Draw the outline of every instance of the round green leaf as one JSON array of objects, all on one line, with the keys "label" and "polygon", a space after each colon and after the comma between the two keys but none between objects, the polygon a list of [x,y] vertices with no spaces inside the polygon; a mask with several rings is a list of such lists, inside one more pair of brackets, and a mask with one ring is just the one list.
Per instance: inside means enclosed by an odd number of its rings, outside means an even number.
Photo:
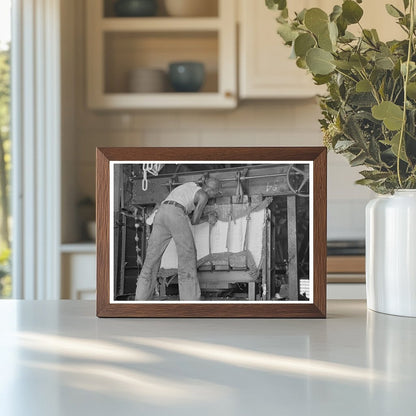
[{"label": "round green leaf", "polygon": [[371,29],[371,31],[373,38],[376,42],[379,42],[380,40],[376,29]]},{"label": "round green leaf", "polygon": [[331,53],[319,48],[313,48],[308,51],[306,55],[306,62],[310,71],[314,74],[325,75],[330,73],[334,71],[335,67],[336,66],[332,63],[333,59],[333,55]]},{"label": "round green leaf", "polygon": [[350,70],[352,69],[352,65],[347,61],[339,60],[335,60],[333,61],[332,61],[336,67],[342,70]]},{"label": "round green leaf", "polygon": [[345,18],[341,14],[336,21],[337,26],[340,36],[344,36],[346,32],[347,26],[348,28],[348,23]]},{"label": "round green leaf", "polygon": [[315,39],[308,33],[304,33],[299,35],[296,39],[294,43],[294,47],[296,55],[296,56],[304,58],[309,49],[313,48],[316,44]]},{"label": "round green leaf", "polygon": [[392,16],[397,18],[402,17],[405,15],[398,9],[394,6],[390,4],[386,4],[385,7],[388,13]]},{"label": "round green leaf", "polygon": [[336,45],[337,40],[338,36],[338,28],[336,24],[337,23],[331,22],[328,25],[329,34],[333,45]]},{"label": "round green leaf", "polygon": [[371,92],[371,85],[369,81],[364,79],[364,80],[359,81],[356,85],[356,91],[359,92]]},{"label": "round green leaf", "polygon": [[318,36],[318,44],[320,48],[325,50],[329,52],[332,52],[334,48],[334,46],[331,39],[328,28],[327,29],[327,30],[323,32],[321,32]]},{"label": "round green leaf", "polygon": [[309,67],[307,67],[305,58],[301,57],[298,57],[296,61],[296,63],[297,67],[298,67],[302,69],[306,69]]},{"label": "round green leaf", "polygon": [[368,63],[368,61],[362,56],[358,54],[353,54],[355,55],[352,55],[349,61],[353,67],[359,70],[363,69]]},{"label": "round green leaf", "polygon": [[331,75],[318,75],[318,74],[313,76],[313,79],[316,85],[320,85],[329,84],[331,81]]},{"label": "round green leaf", "polygon": [[354,1],[350,0],[346,0],[343,4],[342,6],[343,14],[342,14],[345,20],[350,24],[358,23],[363,15],[363,9]]},{"label": "round green leaf", "polygon": [[312,8],[307,10],[305,14],[304,23],[309,30],[316,35],[318,35],[326,30],[329,19],[327,14],[323,10],[319,8]]},{"label": "round green leaf", "polygon": [[331,52],[335,51],[337,41],[338,33],[338,29],[336,23],[330,21],[327,25],[325,30],[318,35],[318,41],[319,47],[329,52]]},{"label": "round green leaf", "polygon": [[391,70],[394,68],[395,64],[392,58],[393,57],[388,57],[380,56],[375,59],[375,64],[378,68],[386,70]]},{"label": "round green leaf", "polygon": [[375,119],[383,121],[385,125],[388,129],[393,131],[400,130],[402,125],[403,111],[400,106],[397,105],[390,101],[384,101],[379,104],[372,107],[372,114]]},{"label": "round green leaf", "polygon": [[286,0],[266,0],[266,5],[269,9],[276,10],[282,10],[286,8]]},{"label": "round green leaf", "polygon": [[277,31],[278,33],[286,43],[289,43],[295,40],[298,35],[298,32],[292,29],[292,27],[288,24],[280,24]]},{"label": "round green leaf", "polygon": [[302,23],[304,22],[304,20],[307,9],[303,8],[305,9],[303,9],[298,13],[295,12],[296,16],[296,20],[297,20]]},{"label": "round green leaf", "polygon": [[[399,145],[400,145],[400,132],[398,132],[392,139],[390,142],[383,143],[391,146],[391,150],[396,157],[399,156],[400,159],[408,163],[408,159],[405,148],[405,141],[403,140],[401,148]],[[399,154],[399,146],[400,148],[400,157]]]},{"label": "round green leaf", "polygon": [[412,82],[407,84],[407,94],[408,98],[415,100],[416,100],[416,82]]},{"label": "round green leaf", "polygon": [[340,15],[341,17],[342,11],[342,7],[338,5],[335,5],[331,14],[330,13],[330,18],[331,22],[333,22],[337,20]]},{"label": "round green leaf", "polygon": [[[402,62],[400,68],[401,73],[404,78],[406,76],[407,68],[407,64],[406,62]],[[410,61],[409,66],[409,73],[411,73],[415,71],[416,69],[416,65],[414,62]]]}]

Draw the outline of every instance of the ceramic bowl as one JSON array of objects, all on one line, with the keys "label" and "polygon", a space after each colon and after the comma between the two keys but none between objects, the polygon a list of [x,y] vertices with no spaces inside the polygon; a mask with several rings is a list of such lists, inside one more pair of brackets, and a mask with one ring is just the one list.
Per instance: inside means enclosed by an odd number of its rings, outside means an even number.
[{"label": "ceramic bowl", "polygon": [[157,4],[156,0],[118,0],[114,5],[114,9],[116,16],[123,17],[147,17],[156,15],[157,9]]},{"label": "ceramic bowl", "polygon": [[205,78],[205,69],[204,64],[200,62],[195,62],[186,61],[182,62],[174,62],[169,65],[169,79],[173,89],[178,92],[196,92],[200,90],[204,82]]}]

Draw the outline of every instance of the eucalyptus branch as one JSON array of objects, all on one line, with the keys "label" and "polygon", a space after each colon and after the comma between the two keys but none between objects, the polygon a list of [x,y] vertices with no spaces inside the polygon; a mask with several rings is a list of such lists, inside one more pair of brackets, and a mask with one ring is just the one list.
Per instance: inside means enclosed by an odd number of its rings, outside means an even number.
[{"label": "eucalyptus branch", "polygon": [[343,72],[337,68],[335,68],[335,71],[342,75],[351,80],[355,83],[359,82],[354,78]]},{"label": "eucalyptus branch", "polygon": [[[339,14],[329,14],[317,7],[305,10],[301,23],[298,17],[291,19],[286,8],[278,24],[285,25],[279,33],[284,40],[292,34],[302,36],[297,42],[297,56],[303,57],[307,56],[305,68],[327,87],[328,97],[321,97],[321,111],[324,117],[321,121],[325,140],[333,144],[335,153],[342,153],[355,158],[359,147],[363,156],[355,160],[355,164],[367,166],[370,170],[364,184],[381,193],[388,193],[400,188],[416,187],[416,135],[410,119],[416,116],[416,100],[414,88],[416,84],[416,71],[412,69],[414,55],[416,51],[416,23],[415,16],[416,0],[404,0],[405,12],[404,16],[394,7],[387,7],[388,11],[406,34],[405,40],[378,41],[377,35],[366,29],[360,20],[365,11],[360,7],[361,1],[357,0],[355,4],[347,4],[348,8],[337,5]],[[335,41],[330,33],[329,39],[334,41],[336,48],[327,48],[328,36],[322,38],[323,42],[319,44],[320,35],[331,29],[331,22],[338,24],[337,20],[340,16],[347,22],[346,26],[353,25],[362,32],[358,36],[341,35],[339,32]],[[270,8],[274,8],[276,4],[286,4],[285,0],[266,0]],[[382,179],[377,175],[377,171],[386,171],[392,174],[387,178]],[[362,113],[361,117],[348,123],[349,117]],[[348,147],[341,140],[350,140],[354,144]]]},{"label": "eucalyptus branch", "polygon": [[399,98],[399,97],[403,90],[403,88],[400,88],[395,97],[393,101],[395,104]]},{"label": "eucalyptus branch", "polygon": [[409,30],[405,27],[399,23],[398,24],[402,30],[404,30],[407,35],[409,36]]},{"label": "eucalyptus branch", "polygon": [[378,46],[374,44],[371,38],[370,38],[365,34],[364,29],[360,23],[359,21],[358,24],[361,30],[361,32],[363,36],[369,45],[370,45],[375,49],[373,50],[378,50],[377,47]]},{"label": "eucalyptus branch", "polygon": [[394,80],[392,89],[389,99],[391,101],[396,102],[394,101],[393,101],[394,95],[394,91],[396,87],[397,81],[398,80]]},{"label": "eucalyptus branch", "polygon": [[410,0],[409,7],[410,5],[410,25],[408,46],[408,50],[406,64],[406,70],[404,78],[404,85],[403,89],[404,93],[403,112],[402,123],[400,135],[397,158],[397,172],[399,184],[400,187],[403,188],[403,186],[400,169],[400,159],[404,138],[407,118],[406,114],[407,106],[407,86],[409,78],[409,74],[410,64],[412,55],[414,32],[415,25],[414,18],[414,0]]},{"label": "eucalyptus branch", "polygon": [[381,101],[377,91],[374,85],[371,81],[367,75],[364,68],[362,66],[362,71],[360,71],[360,75],[364,78],[363,79],[367,80],[370,85],[372,94],[378,104],[380,104],[380,100]]},{"label": "eucalyptus branch", "polygon": [[359,53],[360,49],[361,51],[362,38],[359,38],[357,42],[357,44],[356,44],[354,49],[356,53]]}]

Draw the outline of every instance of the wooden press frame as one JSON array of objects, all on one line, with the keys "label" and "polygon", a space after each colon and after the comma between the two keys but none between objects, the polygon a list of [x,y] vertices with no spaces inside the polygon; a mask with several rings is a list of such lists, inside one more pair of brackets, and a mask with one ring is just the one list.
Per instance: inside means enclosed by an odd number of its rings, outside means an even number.
[{"label": "wooden press frame", "polygon": [[[97,317],[141,317],[246,318],[326,318],[326,260],[327,190],[327,152],[325,147],[273,147],[207,148],[164,148],[137,147],[133,148],[97,148],[96,185],[97,221]],[[170,302],[110,303],[110,162],[149,161],[188,161],[193,162],[210,160],[215,161],[280,161],[313,162],[313,195],[311,199],[313,206],[313,237],[310,243],[313,248],[313,301],[308,303],[304,302],[270,302],[258,301],[253,303],[239,302],[214,303],[210,302]]]}]

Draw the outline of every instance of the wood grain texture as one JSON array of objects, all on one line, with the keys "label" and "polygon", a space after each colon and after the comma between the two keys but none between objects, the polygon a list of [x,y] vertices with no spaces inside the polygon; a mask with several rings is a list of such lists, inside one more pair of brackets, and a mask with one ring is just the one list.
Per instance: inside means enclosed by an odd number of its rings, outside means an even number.
[{"label": "wood grain texture", "polygon": [[[148,317],[227,318],[326,318],[326,183],[327,179],[326,168],[326,147],[252,147],[230,148],[154,148],[146,147],[144,148],[98,148],[96,153],[97,159],[96,197],[97,205],[97,317]],[[110,221],[109,196],[109,161],[168,161],[194,161],[203,160],[222,161],[313,161],[313,174],[314,196],[312,201],[314,210],[313,229],[314,266],[313,271],[313,304],[297,303],[290,304],[278,302],[265,304],[260,301],[254,304],[238,303],[213,304],[208,302],[194,303],[166,303],[114,304],[110,303],[109,260],[109,225]]]},{"label": "wood grain texture", "polygon": [[97,316],[103,316],[109,305],[109,290],[110,286],[109,275],[109,211],[109,197],[110,193],[109,186],[110,182],[109,173],[109,159],[97,148],[96,153],[96,217],[97,237],[96,241],[97,261],[96,269],[97,271]]},{"label": "wood grain texture", "polygon": [[313,190],[314,194],[313,199],[313,221],[314,273],[314,299],[313,297],[314,304],[322,315],[321,317],[326,317],[326,284],[327,240],[327,149],[323,147],[319,147],[320,151],[318,155],[314,158],[313,171]]},{"label": "wood grain texture", "polygon": [[357,274],[365,274],[365,256],[328,256],[327,273]]}]

